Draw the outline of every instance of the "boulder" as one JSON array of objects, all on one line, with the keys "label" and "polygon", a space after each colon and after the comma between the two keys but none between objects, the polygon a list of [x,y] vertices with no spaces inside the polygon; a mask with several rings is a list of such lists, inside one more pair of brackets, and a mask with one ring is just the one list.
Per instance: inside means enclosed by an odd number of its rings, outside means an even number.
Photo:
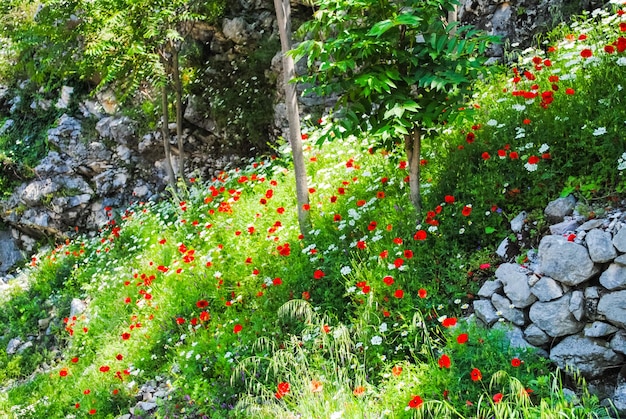
[{"label": "boulder", "polygon": [[557,337],[569,335],[577,333],[584,328],[584,323],[577,321],[573,314],[569,310],[572,295],[568,293],[556,300],[547,302],[535,302],[531,307],[529,313],[530,320],[538,327],[550,336]]},{"label": "boulder", "polygon": [[24,256],[17,246],[14,238],[10,231],[0,231],[0,275],[4,275],[18,262],[24,259]]},{"label": "boulder", "polygon": [[531,292],[536,296],[538,300],[544,302],[554,300],[563,296],[564,294],[563,289],[559,283],[551,278],[547,277],[542,277],[531,286]]},{"label": "boulder", "polygon": [[514,307],[519,308],[523,308],[532,304],[537,298],[531,292],[529,287],[527,274],[525,269],[516,264],[508,263],[503,263],[498,268],[495,273],[496,278],[502,282],[505,295],[510,299]]},{"label": "boulder", "polygon": [[603,375],[608,368],[619,365],[623,360],[623,356],[617,353],[610,348],[607,343],[601,340],[577,335],[573,335],[565,338],[550,351],[550,359],[558,365],[561,369],[565,369],[566,366],[578,368],[581,374],[588,378],[595,378]]},{"label": "boulder", "polygon": [[586,281],[596,274],[599,270],[591,259],[587,250],[584,246],[568,241],[564,237],[550,236],[546,236],[542,238],[539,247],[539,265],[538,269],[544,274],[568,286],[575,286]]},{"label": "boulder", "polygon": [[613,244],[617,249],[619,251],[623,253],[626,253],[626,228],[622,228],[614,235],[613,240]]},{"label": "boulder", "polygon": [[542,330],[534,324],[530,324],[524,331],[524,336],[526,340],[531,344],[537,346],[542,346],[550,342],[553,339]]},{"label": "boulder", "polygon": [[626,290],[622,290],[609,293],[602,296],[598,304],[597,310],[598,314],[603,315],[607,321],[621,328],[626,328]]},{"label": "boulder", "polygon": [[595,338],[607,336],[617,332],[618,329],[616,327],[604,322],[596,321],[584,327],[584,336],[589,337]]},{"label": "boulder", "polygon": [[509,299],[499,294],[493,294],[491,301],[498,314],[517,326],[523,326],[525,323],[524,313],[522,310],[515,308]]},{"label": "boulder", "polygon": [[599,280],[601,285],[610,290],[622,289],[626,288],[626,266],[616,263],[612,263],[601,275]]},{"label": "boulder", "polygon": [[473,303],[474,311],[477,317],[484,323],[489,326],[493,325],[494,323],[498,321],[499,317],[492,303],[488,300],[475,300]]},{"label": "boulder", "polygon": [[611,233],[598,229],[593,229],[588,231],[585,237],[585,240],[590,257],[593,262],[600,263],[608,262],[614,259],[617,255],[616,250],[612,243],[612,237]]},{"label": "boulder", "polygon": [[569,310],[577,321],[582,321],[585,314],[584,307],[584,294],[581,290],[576,290],[571,293],[570,303],[568,308]]},{"label": "boulder", "polygon": [[503,239],[496,250],[496,254],[503,260],[508,262],[512,262],[519,253],[520,249],[518,244],[512,241],[508,238]]},{"label": "boulder", "polygon": [[502,281],[497,280],[487,280],[482,286],[479,290],[477,295],[483,298],[490,299],[492,295],[501,291],[503,287]]},{"label": "boulder", "polygon": [[101,137],[111,139],[120,144],[126,144],[134,136],[136,123],[129,118],[125,116],[120,117],[116,116],[110,116],[99,120],[96,126],[96,130]]},{"label": "boulder", "polygon": [[564,220],[565,216],[571,215],[576,205],[576,201],[573,195],[570,195],[564,198],[559,198],[555,200],[550,202],[545,208],[544,213],[547,219],[551,223],[558,223]]}]

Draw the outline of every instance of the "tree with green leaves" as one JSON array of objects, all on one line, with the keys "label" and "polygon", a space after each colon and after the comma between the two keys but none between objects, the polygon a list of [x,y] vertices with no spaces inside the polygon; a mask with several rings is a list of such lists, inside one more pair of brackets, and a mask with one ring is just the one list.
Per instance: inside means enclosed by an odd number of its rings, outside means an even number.
[{"label": "tree with green leaves", "polygon": [[224,10],[225,4],[224,0],[216,0],[205,2],[197,0],[101,0],[95,2],[85,1],[85,15],[91,30],[87,31],[88,35],[86,50],[86,55],[90,57],[91,71],[95,73],[102,72],[102,77],[99,87],[113,84],[127,95],[135,95],[143,83],[147,83],[154,89],[160,90],[162,107],[162,133],[165,156],[165,164],[170,185],[174,188],[176,181],[172,167],[168,125],[169,119],[169,92],[173,91],[175,95],[175,109],[179,158],[178,173],[179,180],[184,181],[183,107],[183,86],[181,80],[181,53],[196,21],[210,22],[218,18]]},{"label": "tree with green leaves", "polygon": [[307,56],[309,73],[299,80],[314,86],[309,90],[318,95],[340,94],[334,119],[323,137],[322,141],[351,134],[366,132],[378,137],[387,147],[402,141],[407,156],[409,172],[410,198],[417,210],[421,210],[420,187],[420,157],[423,140],[433,140],[439,126],[452,118],[467,96],[473,80],[486,72],[484,53],[490,42],[497,40],[470,27],[447,21],[448,12],[454,12],[457,0],[319,0],[313,20],[305,23],[298,31],[306,37],[292,53],[296,61]]}]

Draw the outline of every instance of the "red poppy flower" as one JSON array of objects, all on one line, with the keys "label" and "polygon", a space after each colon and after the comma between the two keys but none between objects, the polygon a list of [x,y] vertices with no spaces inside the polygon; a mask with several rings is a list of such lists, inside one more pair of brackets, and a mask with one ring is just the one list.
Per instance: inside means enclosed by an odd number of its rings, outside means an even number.
[{"label": "red poppy flower", "polygon": [[511,365],[514,367],[519,367],[521,365],[522,361],[518,358],[513,358],[511,361]]},{"label": "red poppy flower", "polygon": [[391,286],[394,282],[394,281],[393,277],[389,276],[385,276],[383,279],[383,281],[386,285]]},{"label": "red poppy flower", "polygon": [[126,332],[121,335],[121,336],[123,340],[128,340],[130,337],[131,336],[130,333]]},{"label": "red poppy flower", "polygon": [[67,368],[63,368],[59,371],[59,375],[62,377],[66,377],[68,374],[68,370]]},{"label": "red poppy flower", "polygon": [[272,284],[275,286],[282,285],[282,283],[283,283],[281,278],[279,277],[273,279]]},{"label": "red poppy flower", "polygon": [[427,237],[427,232],[424,230],[418,230],[415,234],[413,238],[416,240],[421,241],[425,240]]},{"label": "red poppy flower", "polygon": [[626,32],[626,22],[620,22],[619,27],[620,31],[622,32]]},{"label": "red poppy flower", "polygon": [[120,361],[123,360],[123,355],[121,354],[117,354],[116,357],[116,359]]},{"label": "red poppy flower", "polygon": [[362,287],[362,291],[364,294],[368,294],[371,290],[371,287],[368,285],[366,285]]},{"label": "red poppy flower", "polygon": [[473,132],[469,132],[466,136],[466,142],[470,144],[474,142],[475,138],[475,134]]},{"label": "red poppy flower", "polygon": [[494,403],[499,403],[502,399],[503,397],[502,393],[498,393],[494,395],[493,398]]},{"label": "red poppy flower", "polygon": [[89,412],[90,415],[95,415],[97,412],[97,410],[95,409],[91,409]]},{"label": "red poppy flower", "polygon": [[611,54],[615,52],[615,47],[612,45],[606,45],[604,48],[604,50],[606,53]]},{"label": "red poppy flower", "polygon": [[591,49],[585,48],[580,53],[581,57],[586,59],[592,57],[593,54]]},{"label": "red poppy flower", "polygon": [[455,200],[454,196],[448,195],[447,194],[444,198],[444,202],[448,204],[451,204],[455,202]]},{"label": "red poppy flower", "polygon": [[206,311],[202,311],[199,316],[200,320],[203,321],[208,321],[210,318],[210,314]]},{"label": "red poppy flower", "polygon": [[179,318],[176,318],[176,323],[179,325],[181,325],[185,323],[185,319],[181,317],[177,317]]},{"label": "red poppy flower", "polygon": [[506,156],[506,150],[499,149],[497,153],[500,158],[505,158]]},{"label": "red poppy flower", "polygon": [[323,278],[325,275],[325,274],[321,269],[320,271],[319,269],[315,271],[313,275],[314,279],[318,280]]},{"label": "red poppy flower", "polygon": [[361,250],[364,250],[367,246],[365,242],[363,241],[358,241],[356,247]]},{"label": "red poppy flower", "polygon": [[72,363],[77,363],[79,360],[79,358],[77,357],[73,357],[71,360]]},{"label": "red poppy flower", "polygon": [[310,298],[310,293],[308,291],[304,291],[302,294],[302,297],[303,299],[308,301]]},{"label": "red poppy flower", "polygon": [[481,156],[483,160],[488,160],[490,157],[489,153],[487,152],[483,152]]},{"label": "red poppy flower", "polygon": [[442,354],[438,361],[439,368],[447,368],[449,369],[451,365],[451,361],[449,357],[446,354]]},{"label": "red poppy flower", "polygon": [[243,328],[242,325],[238,324],[236,324],[233,329],[233,331],[236,335],[237,334],[242,331]]},{"label": "red poppy flower", "polygon": [[427,297],[427,290],[420,288],[418,291],[418,296],[423,299]]},{"label": "red poppy flower", "polygon": [[457,323],[457,319],[453,317],[445,317],[447,318],[443,319],[442,324],[445,327],[451,327],[456,325]]},{"label": "red poppy flower", "polygon": [[394,297],[399,299],[403,298],[404,294],[404,291],[401,289],[397,289],[394,293]]},{"label": "red poppy flower", "polygon": [[385,198],[385,193],[382,191],[378,191],[376,195],[377,199],[381,199]]},{"label": "red poppy flower", "polygon": [[513,151],[509,154],[509,157],[512,159],[517,159],[519,158],[519,154],[517,152]]},{"label": "red poppy flower", "polygon": [[467,217],[468,216],[470,215],[472,211],[472,207],[468,205],[465,205],[462,210],[462,215]]},{"label": "red poppy flower", "polygon": [[528,164],[536,164],[540,161],[539,157],[533,155],[528,158]]},{"label": "red poppy flower", "polygon": [[396,268],[400,268],[404,264],[404,260],[402,258],[398,258],[394,260],[394,265]]},{"label": "red poppy flower", "polygon": [[409,408],[410,408],[414,409],[419,407],[423,404],[423,400],[422,399],[419,395],[415,395],[409,402],[408,404]]},{"label": "red poppy flower", "polygon": [[357,207],[365,206],[366,202],[365,200],[358,200],[356,203]]},{"label": "red poppy flower", "polygon": [[523,120],[523,124],[528,125],[531,123],[531,120],[527,118]]},{"label": "red poppy flower", "polygon": [[110,369],[110,367],[105,365],[106,366],[102,366],[98,369],[102,372],[105,373],[109,371]]},{"label": "red poppy flower", "polygon": [[481,371],[477,368],[474,368],[470,373],[470,377],[472,380],[473,381],[479,381],[482,379],[482,375]]}]

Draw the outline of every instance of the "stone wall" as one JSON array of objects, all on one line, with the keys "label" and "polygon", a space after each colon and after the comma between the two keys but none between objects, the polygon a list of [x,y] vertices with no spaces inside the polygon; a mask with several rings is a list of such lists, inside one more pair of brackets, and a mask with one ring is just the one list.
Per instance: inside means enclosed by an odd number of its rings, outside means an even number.
[{"label": "stone wall", "polygon": [[[529,250],[522,264],[514,262],[520,255],[510,251],[514,247],[508,238],[501,245],[497,252],[505,261],[495,270],[495,277],[485,282],[473,304],[475,316],[486,325],[492,327],[503,323],[510,325],[517,346],[536,348],[562,369],[575,366],[585,378],[608,384],[612,394],[608,394],[621,412],[626,413],[626,392],[620,372],[626,358],[626,213],[615,209],[602,218],[589,219],[574,212],[576,202],[571,196],[551,202],[545,210],[546,219],[550,222],[549,234],[542,237],[537,250]],[[512,225],[512,230],[522,239],[529,226],[522,215]]]}]

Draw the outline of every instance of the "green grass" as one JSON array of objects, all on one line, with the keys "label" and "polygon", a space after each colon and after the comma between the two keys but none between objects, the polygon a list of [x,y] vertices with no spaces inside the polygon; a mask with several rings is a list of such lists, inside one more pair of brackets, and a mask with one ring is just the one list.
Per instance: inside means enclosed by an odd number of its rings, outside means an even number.
[{"label": "green grass", "polygon": [[[581,20],[574,29],[558,28],[547,45],[557,47],[553,52],[530,51],[517,66],[519,75],[531,70],[536,80],[512,81],[513,72],[476,84],[475,109],[464,122],[444,127],[425,157],[424,182],[427,214],[417,215],[409,202],[400,150],[379,150],[370,138],[314,145],[321,122],[308,121],[305,147],[311,191],[311,232],[300,238],[297,223],[294,177],[286,147],[276,157],[249,161],[249,165],[191,184],[189,190],[164,203],[136,203],[128,209],[113,209],[110,224],[98,238],[80,237],[36,256],[24,272],[32,280],[29,291],[15,290],[0,301],[1,349],[13,337],[32,338],[36,349],[12,356],[0,351],[0,379],[5,389],[0,396],[0,416],[13,418],[116,417],[134,406],[139,387],[158,376],[168,381],[173,391],[158,408],[157,417],[266,418],[383,418],[472,418],[607,417],[611,413],[586,391],[583,379],[575,381],[576,398],[563,391],[562,373],[532,352],[509,347],[501,332],[489,331],[463,319],[481,282],[491,276],[498,262],[493,253],[494,246],[508,234],[508,221],[524,208],[542,231],[541,208],[560,194],[573,192],[592,208],[620,201],[624,185],[618,159],[626,149],[619,81],[624,80],[626,52],[606,54],[602,48],[621,36],[616,15],[596,16],[596,22]],[[79,297],[87,302],[87,311],[69,319],[70,299]],[[510,94],[516,89],[540,93],[533,100]],[[38,330],[38,319],[53,317],[48,333]],[[541,107],[541,92],[552,91],[553,102]],[[594,61],[579,55],[591,47]],[[540,57],[540,71],[531,63],[534,56]]]}]

